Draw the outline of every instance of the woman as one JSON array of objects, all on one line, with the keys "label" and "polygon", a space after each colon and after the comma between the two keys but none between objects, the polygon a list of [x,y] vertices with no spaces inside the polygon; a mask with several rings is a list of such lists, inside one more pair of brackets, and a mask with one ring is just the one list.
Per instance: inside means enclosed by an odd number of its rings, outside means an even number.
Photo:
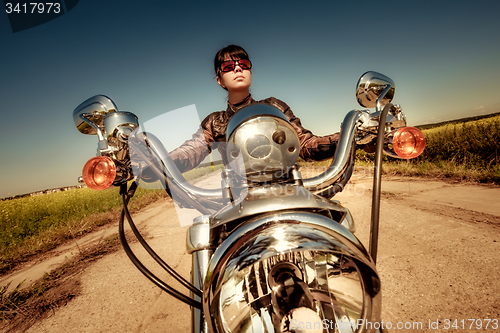
[{"label": "woman", "polygon": [[324,160],[334,156],[339,137],[338,133],[322,137],[315,136],[308,130],[303,128],[299,119],[293,113],[289,106],[282,101],[272,97],[259,101],[255,101],[249,92],[252,76],[251,70],[252,65],[247,53],[242,47],[235,45],[230,45],[217,52],[214,61],[214,68],[218,84],[228,92],[228,105],[226,110],[212,113],[202,121],[200,129],[194,134],[192,138],[169,154],[182,173],[197,167],[214,148],[219,150],[225,165],[227,161],[225,150],[226,128],[232,116],[244,107],[254,103],[265,103],[276,107],[285,114],[298,134],[300,142],[300,156],[305,160]]}]

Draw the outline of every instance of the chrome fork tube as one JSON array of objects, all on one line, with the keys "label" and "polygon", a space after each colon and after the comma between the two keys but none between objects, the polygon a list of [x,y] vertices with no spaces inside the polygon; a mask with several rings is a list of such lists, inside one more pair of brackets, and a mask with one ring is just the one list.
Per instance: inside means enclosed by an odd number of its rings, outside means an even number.
[{"label": "chrome fork tube", "polygon": [[[187,252],[192,255],[192,260],[191,283],[198,289],[203,290],[204,281],[208,268],[209,262],[213,252],[210,248],[210,215],[203,215],[193,219],[193,225],[187,230]],[[192,333],[208,333],[208,328],[202,310],[193,307],[191,308],[192,326]],[[191,297],[200,302],[204,301],[200,297],[191,293]]]},{"label": "chrome fork tube", "polygon": [[[210,250],[199,250],[192,253],[192,266],[191,283],[196,287],[203,290],[203,285],[205,277],[208,267],[209,261],[212,251]],[[192,333],[208,333],[208,328],[202,310],[197,308],[192,307]],[[196,301],[202,302],[203,300],[198,296],[192,294]]]}]

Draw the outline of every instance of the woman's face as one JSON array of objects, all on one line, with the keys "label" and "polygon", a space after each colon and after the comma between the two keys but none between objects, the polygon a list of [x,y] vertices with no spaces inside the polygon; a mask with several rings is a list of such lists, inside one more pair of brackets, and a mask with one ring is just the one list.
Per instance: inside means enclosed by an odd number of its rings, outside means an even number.
[{"label": "woman's face", "polygon": [[[251,69],[243,69],[237,64],[232,71],[224,72],[219,71],[219,75],[217,77],[217,81],[221,87],[226,88],[229,93],[234,92],[249,90],[251,83]],[[232,60],[227,55],[224,60]]]}]

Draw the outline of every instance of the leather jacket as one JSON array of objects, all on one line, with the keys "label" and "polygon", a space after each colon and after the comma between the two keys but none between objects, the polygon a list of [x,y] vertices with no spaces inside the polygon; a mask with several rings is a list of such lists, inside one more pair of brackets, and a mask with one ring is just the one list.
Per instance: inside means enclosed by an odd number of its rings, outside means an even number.
[{"label": "leather jacket", "polygon": [[282,111],[287,117],[298,134],[301,149],[299,156],[308,161],[314,160],[317,161],[332,158],[335,153],[338,141],[340,137],[339,133],[321,137],[315,135],[310,131],[302,127],[300,119],[294,115],[289,106],[281,100],[271,97],[260,101],[256,101],[249,95],[243,102],[234,105],[229,103],[227,109],[223,111],[214,112],[207,116],[202,122],[198,131],[192,135],[192,139],[186,141],[178,148],[169,153],[180,172],[186,172],[196,167],[210,154],[213,149],[219,149],[224,164],[227,165],[226,151],[225,147],[226,139],[226,128],[232,116],[244,107],[256,103],[263,103],[271,105]]}]

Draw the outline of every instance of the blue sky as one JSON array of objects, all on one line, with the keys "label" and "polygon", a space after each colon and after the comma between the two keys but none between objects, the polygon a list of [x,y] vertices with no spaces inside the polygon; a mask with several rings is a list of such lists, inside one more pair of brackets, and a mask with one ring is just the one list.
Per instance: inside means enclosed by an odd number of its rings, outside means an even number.
[{"label": "blue sky", "polygon": [[105,94],[112,98],[120,110],[134,112],[143,123],[168,111],[195,104],[200,118],[226,107],[226,94],[216,83],[212,65],[215,52],[231,43],[242,45],[248,52],[254,64],[251,92],[256,100],[273,96],[284,100],[301,119],[304,126],[320,136],[336,132],[347,111],[358,108],[354,96],[355,85],[360,75],[369,70],[378,71],[392,78],[396,84],[395,102],[403,106],[410,124],[416,125],[500,111],[500,95],[496,90],[496,82],[500,74],[499,1],[389,1],[378,4],[372,1],[341,2],[337,1],[255,1],[247,2],[206,1],[112,1],[81,0],[72,10],[53,21],[18,33],[12,33],[6,13],[0,13],[0,109],[4,119],[0,139],[0,198],[60,186],[74,185],[86,160],[95,155],[97,138],[80,134],[73,125],[72,112],[79,103],[96,94]]}]

